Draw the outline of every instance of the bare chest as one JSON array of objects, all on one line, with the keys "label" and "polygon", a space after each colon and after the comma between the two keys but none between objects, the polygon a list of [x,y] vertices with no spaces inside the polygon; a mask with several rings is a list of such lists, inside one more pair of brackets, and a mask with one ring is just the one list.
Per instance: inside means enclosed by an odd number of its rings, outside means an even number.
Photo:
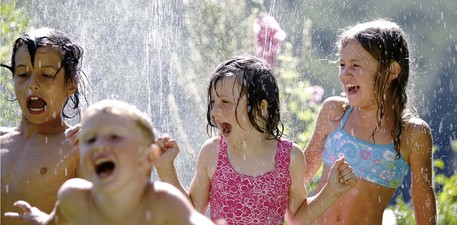
[{"label": "bare chest", "polygon": [[234,154],[229,151],[227,153],[227,158],[228,162],[236,172],[253,177],[257,177],[272,171],[275,169],[276,163],[275,159],[276,149],[272,149],[270,150],[266,150],[266,154],[262,154],[256,157],[245,155],[247,154]]},{"label": "bare chest", "polygon": [[[166,220],[164,220],[162,216],[153,211],[149,211],[145,212],[143,211],[136,213],[134,213],[135,215],[130,214],[130,216],[126,216],[126,218],[106,218],[99,215],[101,214],[94,213],[94,209],[85,213],[80,213],[81,216],[70,221],[74,225],[85,225],[89,224],[106,225],[138,225],[161,224],[168,224]],[[124,213],[120,213],[117,215],[121,215]]]},{"label": "bare chest", "polygon": [[16,201],[22,199],[43,210],[50,210],[54,204],[59,187],[68,179],[76,176],[76,168],[78,161],[78,153],[67,144],[61,136],[45,137],[35,137],[27,139],[17,136],[3,137],[0,141],[1,167],[1,182],[2,205],[8,208]]}]

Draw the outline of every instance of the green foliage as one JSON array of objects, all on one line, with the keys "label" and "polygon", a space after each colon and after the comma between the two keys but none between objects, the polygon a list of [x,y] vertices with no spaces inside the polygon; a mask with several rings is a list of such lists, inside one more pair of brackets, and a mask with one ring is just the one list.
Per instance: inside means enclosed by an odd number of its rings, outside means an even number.
[{"label": "green foliage", "polygon": [[[180,85],[193,86],[187,89],[187,96],[192,96],[192,101],[204,102],[206,82],[197,83],[193,81],[210,76],[211,69],[223,61],[237,54],[248,54],[255,55],[255,48],[253,26],[255,19],[261,16],[265,10],[261,3],[256,4],[252,2],[223,0],[225,1],[191,1],[185,2],[186,17],[188,25],[188,36],[187,41],[191,57],[187,57],[192,66],[191,70],[182,67],[187,63],[178,64],[182,61],[177,54],[175,68],[177,74],[187,74],[177,78]],[[311,134],[319,106],[310,106],[311,95],[305,89],[311,85],[305,75],[309,65],[309,55],[311,43],[311,20],[304,19],[300,22],[294,21],[299,27],[293,27],[300,31],[301,43],[297,44],[286,39],[281,48],[278,61],[279,65],[277,71],[281,102],[282,117],[285,127],[285,137],[304,147]]]},{"label": "green foliage", "polygon": [[[436,193],[437,207],[437,217],[438,224],[448,225],[449,224],[457,224],[457,174],[453,174],[452,176],[448,177],[442,174],[440,174],[435,176],[435,181],[436,185],[442,186],[442,189]],[[397,224],[402,225],[415,225],[415,219],[411,204],[404,201],[402,196],[398,196],[396,200],[398,204],[388,207],[393,211],[397,221]],[[436,168],[443,169],[445,165],[441,159],[434,159],[434,165]],[[453,151],[457,152],[457,140],[454,140],[452,144],[453,148]]]},{"label": "green foliage", "polygon": [[441,174],[436,176],[436,183],[443,186],[441,192],[437,193],[438,211],[438,221],[442,224],[457,224],[457,173],[449,177],[445,176]]},{"label": "green foliage", "polygon": [[219,1],[215,1],[195,0],[197,1],[184,1],[184,26],[186,29],[182,38],[182,43],[185,53],[189,55],[185,57],[179,51],[172,53],[173,68],[173,74],[180,74],[175,77],[177,84],[181,87],[187,102],[191,105],[200,106],[194,108],[196,115],[202,115],[197,118],[200,124],[206,124],[206,89],[209,78],[213,68],[223,61],[228,59],[235,55],[242,54],[251,54],[255,53],[255,49],[252,28],[256,15],[255,16],[256,9],[252,9],[253,13],[243,0],[232,1],[228,0]]},{"label": "green foliage", "polygon": [[[279,77],[278,81],[280,90],[282,117],[283,122],[285,126],[285,136],[298,144],[303,148],[305,147],[313,131],[318,112],[320,108],[320,104],[313,105],[311,101],[312,94],[307,90],[311,86],[309,81],[305,76],[309,58],[307,53],[301,57],[293,56],[293,52],[294,46],[289,42],[285,42],[281,49],[281,53],[279,57],[279,62],[280,66],[278,69]],[[311,22],[307,21],[305,24],[305,34],[309,31]],[[310,51],[302,51],[306,53]]]},{"label": "green foliage", "polygon": [[[0,55],[1,63],[8,64],[10,60],[13,41],[29,28],[29,22],[25,15],[24,11],[20,8],[16,10],[14,1],[10,3],[2,2],[0,8],[0,24],[1,28],[0,45]],[[11,72],[3,67],[0,70],[0,126],[15,126],[19,120],[20,111],[19,109],[13,100],[15,99],[13,86],[11,80]]]}]

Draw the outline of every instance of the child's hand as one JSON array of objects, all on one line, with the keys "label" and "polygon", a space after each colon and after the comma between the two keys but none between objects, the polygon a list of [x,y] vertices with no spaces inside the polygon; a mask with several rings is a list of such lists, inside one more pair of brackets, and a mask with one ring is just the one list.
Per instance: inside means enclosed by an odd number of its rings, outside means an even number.
[{"label": "child's hand", "polygon": [[19,208],[23,210],[25,212],[22,214],[15,212],[8,212],[4,213],[4,217],[14,219],[18,219],[24,222],[29,225],[40,225],[45,224],[47,220],[49,217],[49,215],[41,211],[37,208],[36,207],[32,207],[28,202],[20,200],[14,203],[14,206]]},{"label": "child's hand", "polygon": [[341,158],[337,160],[336,160],[332,167],[329,174],[328,181],[329,188],[331,188],[333,193],[338,197],[342,195],[351,189],[356,185],[357,181],[354,173],[352,169],[349,165],[344,159],[345,158]]},{"label": "child's hand", "polygon": [[175,139],[171,139],[168,135],[164,134],[166,135],[159,136],[156,141],[156,142],[160,149],[160,156],[158,160],[157,160],[155,164],[157,168],[161,167],[161,166],[173,164],[173,162],[178,154],[180,150]]}]

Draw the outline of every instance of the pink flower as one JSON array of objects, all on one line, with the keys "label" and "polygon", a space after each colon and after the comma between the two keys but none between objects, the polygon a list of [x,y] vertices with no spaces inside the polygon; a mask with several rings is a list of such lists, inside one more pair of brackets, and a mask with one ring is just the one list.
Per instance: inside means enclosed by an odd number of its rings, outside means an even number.
[{"label": "pink flower", "polygon": [[310,100],[309,103],[310,106],[315,106],[322,100],[325,90],[320,86],[314,85],[316,86],[311,86],[306,88],[306,92],[312,95]]},{"label": "pink flower", "polygon": [[273,68],[277,65],[277,57],[281,43],[285,40],[286,34],[281,28],[279,24],[274,17],[270,16],[266,14],[259,18],[258,18],[254,24],[254,32],[256,39],[257,49],[257,53],[258,57],[264,58]]}]

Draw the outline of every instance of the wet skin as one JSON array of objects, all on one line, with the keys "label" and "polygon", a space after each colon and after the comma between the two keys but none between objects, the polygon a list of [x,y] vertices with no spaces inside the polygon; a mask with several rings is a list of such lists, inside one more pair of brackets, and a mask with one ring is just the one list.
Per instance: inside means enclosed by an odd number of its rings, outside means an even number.
[{"label": "wet skin", "polygon": [[[70,127],[62,120],[61,113],[67,97],[73,93],[72,85],[65,85],[64,76],[66,72],[63,68],[59,70],[62,59],[61,55],[47,47],[39,47],[35,55],[34,64],[32,65],[30,55],[26,46],[22,46],[17,50],[15,58],[17,64],[14,69],[13,82],[17,100],[22,111],[21,121],[18,127],[2,134],[0,138],[1,170],[1,213],[8,212],[21,212],[23,210],[13,207],[15,201],[24,200],[43,211],[49,213],[55,204],[58,189],[67,179],[75,177],[79,158],[78,152],[67,142],[66,131]],[[5,225],[16,224],[22,224],[19,220],[5,219],[2,215],[1,224]],[[38,99],[34,102],[30,100]]]}]

